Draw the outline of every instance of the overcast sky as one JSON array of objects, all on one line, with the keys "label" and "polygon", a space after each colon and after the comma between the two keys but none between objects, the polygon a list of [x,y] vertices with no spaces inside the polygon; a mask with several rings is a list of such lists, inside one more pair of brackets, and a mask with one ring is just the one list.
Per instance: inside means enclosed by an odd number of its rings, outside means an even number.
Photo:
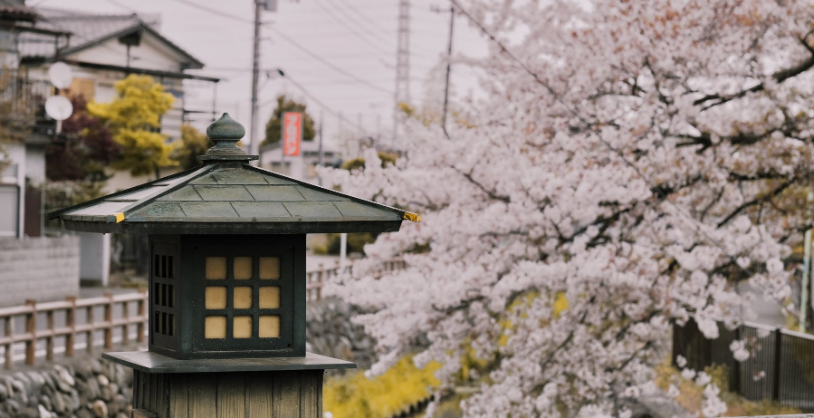
[{"label": "overcast sky", "polygon": [[[261,31],[261,70],[273,70],[279,68],[324,104],[326,141],[333,142],[337,136],[338,111],[347,119],[343,129],[350,132],[361,119],[361,126],[368,134],[375,135],[380,131],[385,138],[392,136],[392,112],[394,100],[398,0],[279,0],[278,12],[264,12],[262,19],[266,22]],[[198,74],[225,78],[217,88],[218,112],[227,111],[248,128],[250,117],[253,1],[245,0],[29,0],[27,5],[90,11],[102,14],[160,14],[162,22],[161,32],[206,64]],[[449,3],[444,0],[411,0],[411,102],[421,106],[428,98],[437,103],[443,99],[443,91],[438,84],[443,78],[444,67],[442,60],[446,55],[449,15],[431,10],[442,8],[448,11]],[[291,82],[279,77],[268,79],[261,73],[259,100],[261,104],[258,130],[260,134],[274,107],[275,97],[281,93],[288,93],[308,103],[312,116],[319,120],[321,106],[304,94]],[[455,27],[454,50],[471,55],[482,55],[486,48],[484,39],[458,16]],[[187,109],[211,110],[212,90],[208,82],[187,83]],[[465,94],[477,86],[475,74],[465,68],[453,67],[453,85],[456,92]],[[204,128],[206,120],[195,124]]]}]

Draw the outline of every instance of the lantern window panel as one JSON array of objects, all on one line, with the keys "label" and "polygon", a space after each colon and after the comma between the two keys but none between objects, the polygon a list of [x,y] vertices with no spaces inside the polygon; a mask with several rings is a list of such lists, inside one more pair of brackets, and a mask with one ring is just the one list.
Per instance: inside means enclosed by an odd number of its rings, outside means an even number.
[{"label": "lantern window panel", "polygon": [[226,257],[206,257],[206,262],[205,275],[206,279],[211,280],[221,280],[226,279],[227,268],[226,263]]},{"label": "lantern window panel", "polygon": [[252,303],[252,295],[253,291],[252,287],[246,286],[240,286],[234,288],[233,297],[233,308],[238,309],[251,309],[253,304]]},{"label": "lantern window panel", "polygon": [[275,286],[261,286],[259,289],[259,309],[280,309],[280,288]]},{"label": "lantern window panel", "polygon": [[226,339],[226,334],[227,316],[207,316],[205,319],[205,339]]},{"label": "lantern window panel", "polygon": [[[203,320],[205,340],[226,340],[216,345],[221,348],[231,340],[247,340],[244,344],[249,344],[253,339],[257,345],[264,340],[281,338],[283,330],[281,326],[283,320],[292,320],[281,315],[282,301],[285,293],[293,291],[292,277],[287,280],[283,280],[281,257],[258,254],[258,250],[250,251],[235,249],[223,255],[215,254],[203,256],[205,274],[204,287],[204,311]],[[269,285],[271,280],[275,281],[273,286]],[[256,253],[250,256],[251,251]]]},{"label": "lantern window panel", "polygon": [[265,280],[272,279],[270,280],[275,280],[280,278],[280,261],[279,257],[260,257],[259,262],[259,278]]},{"label": "lantern window panel", "polygon": [[205,308],[209,310],[218,309],[227,309],[227,287],[221,286],[207,286],[206,289],[205,304]]},{"label": "lantern window panel", "polygon": [[175,284],[171,279],[175,276],[174,269],[174,247],[163,245],[153,248],[151,274],[150,297],[151,301],[152,325],[151,340],[154,344],[157,338],[163,338],[164,343],[170,341],[165,338],[175,336],[175,317],[174,313],[175,299]]},{"label": "lantern window panel", "polygon": [[233,338],[252,338],[252,316],[242,315],[240,316],[235,316],[233,322]]},{"label": "lantern window panel", "polygon": [[271,315],[261,315],[259,318],[258,336],[261,338],[280,338],[280,317]]},{"label": "lantern window panel", "polygon": [[234,263],[233,272],[235,280],[241,280],[252,279],[252,257],[234,257]]}]

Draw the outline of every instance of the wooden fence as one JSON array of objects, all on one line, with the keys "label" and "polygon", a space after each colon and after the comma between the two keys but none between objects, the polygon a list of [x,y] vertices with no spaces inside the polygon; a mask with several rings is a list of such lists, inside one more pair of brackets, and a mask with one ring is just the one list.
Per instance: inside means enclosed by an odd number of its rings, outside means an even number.
[{"label": "wooden fence", "polygon": [[[5,369],[13,369],[15,345],[25,345],[24,356],[26,365],[36,365],[37,346],[40,341],[45,341],[45,359],[49,361],[54,360],[57,338],[64,338],[64,356],[73,357],[77,347],[77,335],[85,335],[85,347],[88,352],[93,352],[96,341],[94,337],[97,331],[102,331],[104,336],[102,346],[106,349],[113,349],[114,333],[117,328],[121,329],[121,343],[129,344],[131,325],[136,327],[135,341],[142,343],[146,341],[148,318],[147,312],[148,294],[146,289],[142,289],[137,292],[121,294],[106,294],[105,296],[81,299],[69,297],[64,301],[38,303],[32,300],[27,301],[25,305],[0,309],[0,322],[4,325],[0,345],[4,350]],[[322,289],[331,278],[338,276],[342,269],[337,262],[334,268],[324,268],[321,264],[318,270],[306,273],[306,296],[308,301],[317,301],[322,299]],[[389,272],[404,269],[406,265],[402,259],[395,259],[386,262],[373,271],[374,276],[380,277]],[[23,323],[24,332],[16,332],[15,323]],[[103,311],[103,320],[97,321],[97,307]],[[352,274],[352,264],[343,268],[348,274]],[[79,312],[84,313],[84,321],[79,318]],[[131,312],[135,306],[135,315]],[[114,314],[120,310],[120,315]]]},{"label": "wooden fence", "polygon": [[[335,268],[324,268],[323,264],[319,264],[319,268],[314,271],[306,273],[306,295],[307,301],[317,301],[322,299],[322,289],[330,279],[339,275],[343,269],[337,260]],[[373,276],[379,278],[386,274],[394,271],[403,270],[406,266],[405,260],[399,259],[393,259],[383,263],[377,268],[372,271]],[[344,267],[344,273],[353,274],[353,267],[351,263],[350,265]]]},{"label": "wooden fence", "polygon": [[[746,322],[731,331],[719,322],[718,326],[719,334],[718,338],[710,340],[703,335],[694,321],[690,320],[684,326],[674,325],[673,332],[673,361],[676,365],[678,354],[686,359],[687,367],[700,372],[711,366],[722,366],[726,372],[728,390],[738,394],[751,401],[760,401],[769,400],[809,412],[814,411],[814,337],[794,331],[772,328],[764,325]],[[743,341],[750,352],[749,358],[743,361],[735,360],[730,346],[733,341]]]},{"label": "wooden fence", "polygon": [[[77,335],[85,335],[87,352],[93,352],[96,331],[104,331],[103,345],[105,349],[113,349],[113,333],[116,328],[122,328],[122,343],[128,343],[130,335],[129,330],[131,325],[136,326],[136,341],[144,342],[148,318],[146,308],[148,301],[146,288],[138,292],[81,299],[70,297],[65,301],[38,303],[32,300],[27,301],[25,305],[0,309],[0,319],[4,324],[4,332],[0,340],[0,346],[4,347],[5,355],[5,369],[12,369],[14,362],[14,346],[21,343],[25,345],[25,364],[33,366],[36,362],[36,349],[39,341],[45,340],[45,360],[53,360],[57,337],[64,337],[64,355],[73,358],[76,346]],[[14,324],[23,318],[24,332],[17,334]],[[96,310],[102,307],[104,320],[96,321]],[[122,308],[121,318],[114,318],[114,310],[118,306]],[[76,319],[79,311],[84,311],[85,322],[81,323]],[[56,317],[65,318],[61,327],[56,325]],[[137,315],[131,315],[130,304],[135,304]],[[38,323],[44,316],[44,326]]]}]

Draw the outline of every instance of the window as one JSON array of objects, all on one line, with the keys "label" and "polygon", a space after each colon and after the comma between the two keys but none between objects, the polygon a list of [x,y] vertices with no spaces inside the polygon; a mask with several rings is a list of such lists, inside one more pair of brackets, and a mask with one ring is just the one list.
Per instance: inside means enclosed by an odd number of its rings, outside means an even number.
[{"label": "window", "polygon": [[280,322],[281,290],[284,286],[281,279],[281,262],[278,256],[263,256],[236,255],[232,256],[205,256],[204,274],[205,278],[204,307],[204,339],[209,340],[240,340],[245,339],[260,340],[279,339],[281,335]]}]

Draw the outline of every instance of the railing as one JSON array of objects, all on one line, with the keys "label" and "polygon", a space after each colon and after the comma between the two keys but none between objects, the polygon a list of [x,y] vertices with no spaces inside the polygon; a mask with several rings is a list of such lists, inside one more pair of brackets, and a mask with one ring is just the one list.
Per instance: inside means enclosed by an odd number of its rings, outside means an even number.
[{"label": "railing", "polygon": [[43,80],[33,80],[23,76],[14,71],[0,70],[0,120],[10,123],[17,126],[35,127],[43,123],[48,124],[53,122],[45,116],[44,107],[45,101],[52,95],[53,87],[50,82]]},{"label": "railing", "polygon": [[[83,347],[92,353],[97,345],[109,350],[113,348],[114,342],[126,344],[133,338],[140,343],[146,342],[148,318],[146,307],[149,303],[147,289],[142,289],[137,292],[80,299],[71,296],[64,301],[38,303],[32,300],[27,301],[25,305],[0,309],[0,331],[0,347],[4,347],[4,363],[6,369],[13,369],[15,360],[24,359],[25,365],[35,365],[38,356],[50,361],[54,360],[55,352],[60,351],[67,357],[73,357],[77,349]],[[308,301],[317,301],[322,299],[322,289],[327,282],[341,273],[338,261],[335,268],[323,268],[322,264],[318,270],[306,273],[306,296]],[[386,273],[403,269],[407,266],[402,259],[395,259],[384,263],[373,271],[374,276],[380,277]],[[352,273],[352,265],[347,265],[344,272]],[[95,338],[98,331],[104,335],[100,341]],[[131,335],[131,327],[135,325],[135,336]],[[62,340],[62,347],[58,347],[57,340]],[[24,332],[17,332],[19,326]],[[119,335],[114,339],[117,329]]]},{"label": "railing", "polygon": [[[5,369],[13,368],[15,357],[15,345],[24,344],[25,365],[36,365],[37,347],[40,341],[45,341],[45,358],[50,361],[54,359],[57,338],[64,338],[64,353],[66,357],[73,357],[77,343],[77,336],[84,336],[86,349],[92,353],[96,342],[95,335],[98,330],[104,332],[103,345],[105,349],[113,349],[114,331],[121,327],[121,342],[127,344],[130,338],[130,325],[136,325],[136,341],[144,343],[147,320],[148,320],[146,308],[148,301],[146,288],[136,293],[123,294],[81,299],[70,297],[65,301],[39,303],[29,300],[25,305],[0,309],[0,319],[4,324],[4,332],[0,340],[0,346],[4,347]],[[18,334],[15,329],[21,321],[24,325],[24,332]],[[98,321],[97,308],[101,308],[104,320]],[[114,318],[114,312],[117,308],[121,308],[120,318]],[[136,305],[136,314],[132,316],[131,305]],[[78,321],[79,313],[83,314],[84,321]],[[62,326],[56,326],[59,317]]]},{"label": "railing", "polygon": [[[306,273],[306,297],[307,301],[318,301],[322,299],[322,290],[325,285],[330,279],[339,275],[342,269],[336,260],[336,266],[332,268],[324,268],[323,264],[319,264],[319,269],[311,272]],[[390,272],[402,270],[407,266],[403,259],[393,259],[383,263],[377,268],[372,271],[373,276],[379,278]],[[352,274],[353,268],[353,264],[348,264],[341,273]]]},{"label": "railing", "polygon": [[[753,401],[771,400],[806,411],[814,411],[814,336],[783,329],[777,329],[753,323],[746,323],[735,329],[729,330],[721,324],[718,325],[719,337],[713,340],[706,339],[700,331],[694,321],[689,321],[684,327],[674,326],[673,333],[673,357],[674,365],[677,354],[687,359],[687,367],[700,372],[709,366],[717,365],[726,367],[729,390]],[[730,345],[734,341],[743,341],[751,355],[744,361],[735,361]]]}]

